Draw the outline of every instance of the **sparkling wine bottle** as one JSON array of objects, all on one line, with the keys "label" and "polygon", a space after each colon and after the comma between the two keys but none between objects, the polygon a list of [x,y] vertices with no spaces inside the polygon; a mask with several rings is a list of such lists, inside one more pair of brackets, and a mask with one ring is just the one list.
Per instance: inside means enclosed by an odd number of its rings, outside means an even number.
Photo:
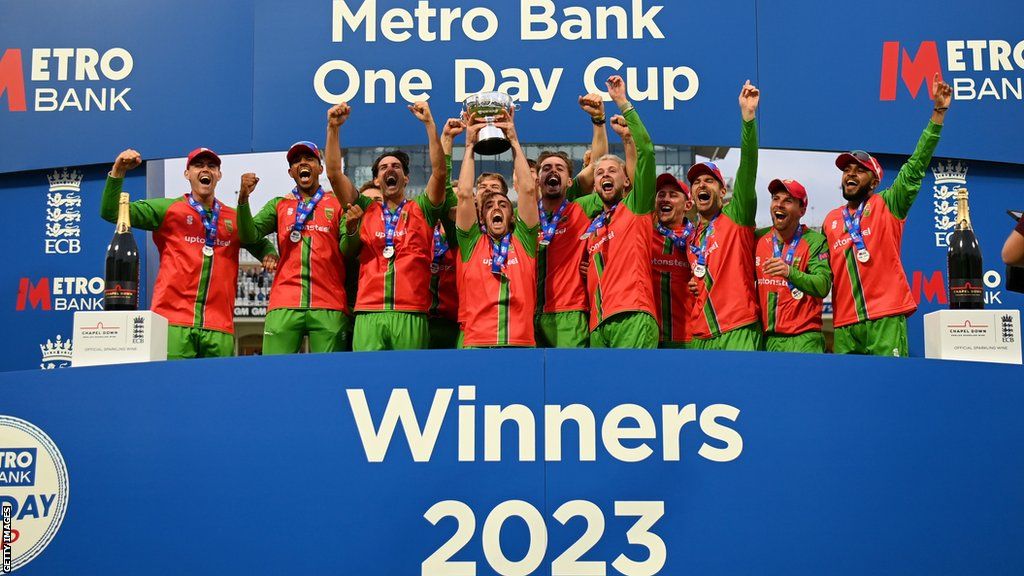
[{"label": "sparkling wine bottle", "polygon": [[139,256],[138,248],[131,230],[129,211],[129,194],[121,193],[120,197],[118,218],[115,233],[107,250],[105,273],[105,289],[104,310],[138,310],[138,287],[140,275]]},{"label": "sparkling wine bottle", "polygon": [[948,253],[949,303],[951,309],[984,309],[984,294],[982,256],[981,250],[971,224],[968,205],[968,190],[962,188],[957,191],[957,221],[955,229],[950,237]]}]

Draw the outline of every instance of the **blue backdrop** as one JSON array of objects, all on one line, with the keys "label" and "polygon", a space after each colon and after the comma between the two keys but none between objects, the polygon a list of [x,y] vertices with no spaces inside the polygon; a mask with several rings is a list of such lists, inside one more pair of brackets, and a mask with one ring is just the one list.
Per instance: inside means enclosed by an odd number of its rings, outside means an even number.
[{"label": "blue backdrop", "polygon": [[[987,3],[985,10],[964,11],[956,2],[861,3],[858,12],[870,15],[870,26],[849,26],[847,8],[807,1],[733,0],[711,4],[693,1],[619,0],[604,5],[621,18],[606,18],[595,5],[543,0],[460,2],[445,0],[428,1],[421,13],[409,0],[323,0],[296,7],[272,0],[233,0],[204,6],[200,15],[176,2],[149,2],[144,8],[119,0],[103,0],[78,7],[50,0],[4,4],[0,23],[0,134],[0,172],[107,161],[129,142],[150,158],[178,156],[201,144],[225,153],[282,150],[298,139],[321,139],[328,103],[349,90],[354,113],[342,141],[351,146],[422,144],[422,128],[404,109],[404,102],[429,96],[439,117],[456,115],[459,79],[468,93],[486,88],[481,67],[493,72],[496,87],[512,77],[522,81],[503,88],[521,99],[520,131],[526,141],[585,140],[587,127],[575,103],[589,77],[601,82],[617,67],[636,91],[630,95],[651,126],[660,126],[658,141],[672,144],[738,145],[736,96],[745,78],[763,87],[761,142],[764,147],[833,150],[861,148],[899,154],[906,148],[894,135],[917,126],[929,108],[928,85],[935,71],[957,88],[944,152],[955,157],[1018,163],[1024,147],[1015,130],[1024,120],[1023,55],[1017,20],[999,15],[1016,13],[1016,4],[1006,0]],[[369,83],[366,74],[383,75]]]},{"label": "blue backdrop", "polygon": [[[521,499],[537,510],[547,527],[546,556],[535,574],[551,574],[551,562],[581,536],[587,523],[575,517],[563,525],[552,516],[566,502],[585,499],[599,507],[606,526],[582,560],[611,563],[620,553],[642,562],[648,553],[625,537],[637,517],[615,515],[615,501],[662,501],[665,513],[649,529],[666,544],[666,562],[658,574],[712,573],[719,574],[1019,574],[1024,567],[1020,524],[1023,427],[1016,408],[1024,401],[1018,367],[908,359],[803,356],[786,354],[584,350],[580,351],[490,351],[393,353],[382,371],[380,355],[362,354],[236,359],[0,374],[3,412],[40,426],[62,451],[70,476],[70,499],[64,525],[48,548],[20,572],[27,576],[54,574],[317,574],[410,575],[457,530],[454,518],[428,523],[423,514],[441,500],[465,502],[477,521],[470,539],[451,559],[477,562],[477,574],[496,574],[482,552],[488,515],[502,502]],[[427,461],[415,462],[399,424],[383,462],[370,463],[356,426],[350,392],[361,390],[376,429],[395,390],[406,390],[421,428],[437,395],[452,392]],[[520,461],[515,424],[502,427],[500,461],[485,462],[485,407],[519,404],[536,418],[536,461]],[[580,461],[578,427],[571,421],[562,429],[562,458],[545,461],[544,406],[582,405],[596,417],[596,448],[593,461]],[[653,432],[620,441],[627,448],[649,447],[650,457],[635,463],[613,458],[604,440],[611,412],[650,413]],[[721,463],[702,456],[702,445],[725,448],[700,415],[726,404],[739,412],[716,420],[743,441],[736,458]],[[698,420],[681,428],[678,461],[664,458],[669,434],[662,423],[663,407],[691,405]],[[522,559],[529,545],[524,521],[512,517],[500,532],[501,549],[510,560]],[[461,409],[475,412],[475,462],[458,461]],[[459,399],[458,386],[475,386],[474,399]],[[618,427],[628,431],[642,424],[627,417]]]}]

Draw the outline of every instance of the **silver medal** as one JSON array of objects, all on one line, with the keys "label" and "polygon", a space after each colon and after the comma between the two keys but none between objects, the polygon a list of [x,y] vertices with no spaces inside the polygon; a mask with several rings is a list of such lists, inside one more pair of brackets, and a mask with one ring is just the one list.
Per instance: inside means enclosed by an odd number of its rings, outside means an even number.
[{"label": "silver medal", "polygon": [[394,246],[385,246],[382,253],[385,258],[390,259],[395,255],[395,250]]},{"label": "silver medal", "polygon": [[865,248],[866,249],[859,249],[856,254],[856,257],[859,262],[864,263],[868,262],[870,259],[870,255],[869,251]]},{"label": "silver medal", "polygon": [[705,265],[697,264],[693,266],[693,272],[695,276],[699,278],[703,278],[706,274],[707,270]]},{"label": "silver medal", "polygon": [[297,243],[301,241],[302,237],[302,235],[300,231],[296,230],[292,230],[289,237],[290,239],[293,243]]},{"label": "silver medal", "polygon": [[214,254],[214,249],[213,247],[208,245],[204,245],[202,251],[205,257],[206,256],[213,256]]},{"label": "silver medal", "polygon": [[436,263],[432,262],[430,265],[430,272],[433,274],[437,274],[440,270],[440,266]]},{"label": "silver medal", "polygon": [[550,241],[542,237],[539,242],[539,245],[544,246],[546,246],[550,244]]},{"label": "silver medal", "polygon": [[791,294],[794,299],[799,300],[803,298],[804,297],[804,293],[800,290],[799,289],[794,287],[791,291]]}]

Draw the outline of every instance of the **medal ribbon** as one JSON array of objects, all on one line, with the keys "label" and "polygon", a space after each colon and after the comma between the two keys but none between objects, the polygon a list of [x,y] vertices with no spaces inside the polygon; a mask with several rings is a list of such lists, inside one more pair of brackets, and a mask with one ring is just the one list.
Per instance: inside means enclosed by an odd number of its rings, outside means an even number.
[{"label": "medal ribbon", "polygon": [[861,231],[861,220],[863,212],[867,203],[867,200],[861,203],[853,217],[850,216],[849,211],[845,206],[842,210],[842,213],[846,229],[848,232],[858,251],[867,249]]},{"label": "medal ribbon", "polygon": [[322,187],[318,187],[316,193],[308,200],[303,200],[299,192],[297,186],[292,192],[298,201],[295,214],[295,221],[293,230],[301,233],[304,229],[306,222],[315,209],[316,206],[323,197],[325,193]]},{"label": "medal ribbon", "polygon": [[587,239],[598,230],[606,225],[607,221],[612,217],[619,204],[615,204],[615,205],[599,214],[591,223],[584,234],[582,235],[580,239]]},{"label": "medal ribbon", "polygon": [[505,265],[510,247],[511,233],[502,237],[501,241],[497,243],[489,236],[492,247],[492,256],[491,271],[495,274],[501,274],[503,266]]},{"label": "medal ribbon", "polygon": [[[782,258],[786,264],[791,266],[795,256],[795,252],[804,231],[804,226],[800,225],[797,229],[786,253],[784,259],[782,253],[783,242],[773,232],[772,239],[773,254],[775,258]],[[787,285],[791,291],[795,288],[787,277]]]},{"label": "medal ribbon", "polygon": [[217,229],[221,205],[220,202],[214,199],[212,213],[210,217],[207,212],[201,204],[193,198],[191,193],[185,196],[191,207],[198,212],[205,230],[205,245],[212,248],[216,246]]},{"label": "medal ribbon", "polygon": [[540,221],[542,229],[542,244],[549,244],[555,235],[557,225],[561,219],[568,205],[568,200],[564,199],[560,206],[552,216],[550,222],[547,218],[547,215],[543,207],[542,201],[538,201],[538,208],[540,217]]},{"label": "medal ribbon", "polygon": [[688,240],[693,233],[694,227],[692,223],[687,220],[686,225],[682,233],[678,235],[672,230],[666,227],[659,222],[657,225],[658,232],[670,239],[674,245],[685,252]]},{"label": "medal ribbon", "polygon": [[397,224],[401,215],[402,209],[408,200],[404,200],[398,204],[394,211],[390,211],[387,207],[387,203],[385,201],[382,207],[382,217],[385,227],[385,247],[394,247],[394,240]]},{"label": "medal ribbon", "polygon": [[449,245],[446,238],[442,233],[442,225],[439,220],[434,227],[433,236],[433,262],[439,265],[445,255],[449,249]]},{"label": "medal ribbon", "polygon": [[714,233],[714,222],[720,214],[714,217],[710,220],[706,229],[706,232],[699,248],[694,244],[689,244],[690,251],[698,257],[697,265],[706,266],[707,258],[707,246],[710,238]]}]

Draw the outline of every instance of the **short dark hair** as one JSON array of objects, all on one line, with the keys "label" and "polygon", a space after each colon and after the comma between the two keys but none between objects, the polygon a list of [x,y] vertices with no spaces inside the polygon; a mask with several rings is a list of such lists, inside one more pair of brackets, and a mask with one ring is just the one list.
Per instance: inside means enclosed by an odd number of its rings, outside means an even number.
[{"label": "short dark hair", "polygon": [[391,150],[383,153],[378,156],[373,163],[372,168],[372,174],[373,178],[377,178],[379,165],[382,160],[387,157],[392,156],[396,158],[401,162],[405,176],[408,176],[409,170],[410,159],[408,154],[400,150]]},{"label": "short dark hair", "polygon": [[538,171],[540,165],[547,159],[551,157],[558,157],[564,161],[571,177],[574,173],[574,163],[567,153],[560,151],[542,151],[537,159]]},{"label": "short dark hair", "polygon": [[479,186],[482,181],[489,179],[493,179],[498,181],[503,194],[507,195],[508,191],[508,185],[505,179],[502,175],[497,173],[483,172],[476,178],[475,186]]}]

